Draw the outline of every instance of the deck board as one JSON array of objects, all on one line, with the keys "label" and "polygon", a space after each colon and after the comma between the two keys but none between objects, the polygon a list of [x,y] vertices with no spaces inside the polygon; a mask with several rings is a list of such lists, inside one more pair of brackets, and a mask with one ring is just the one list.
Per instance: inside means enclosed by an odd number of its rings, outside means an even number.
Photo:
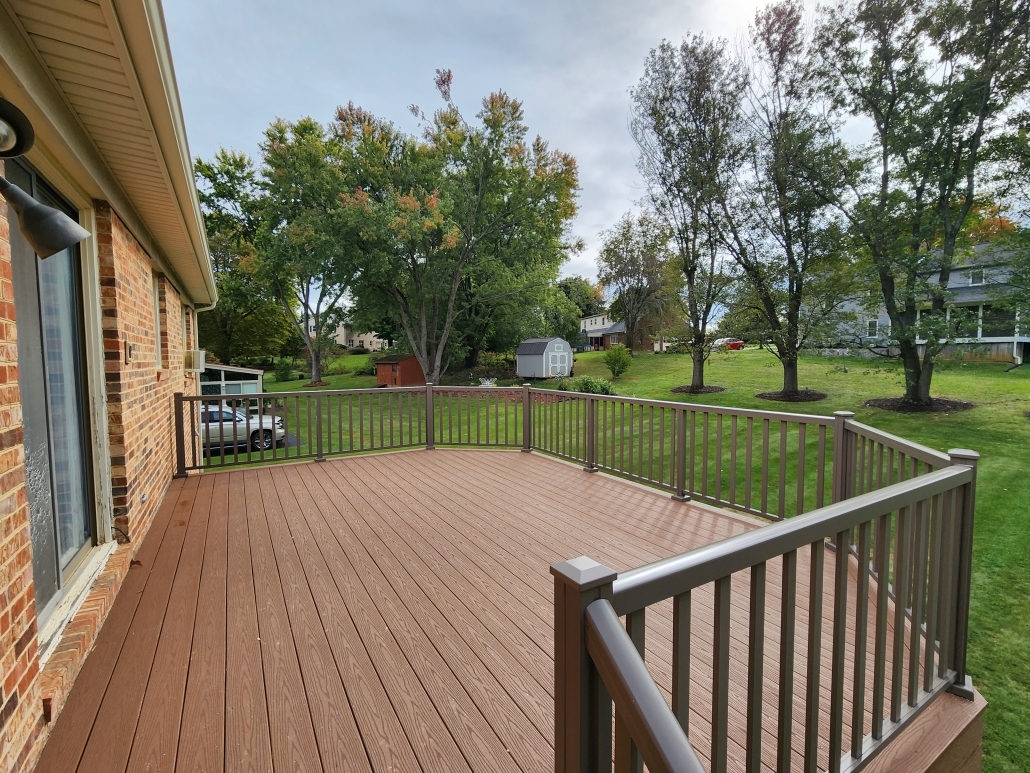
[{"label": "deck board", "polygon": [[[143,770],[154,771],[541,771],[553,768],[553,589],[548,564],[584,553],[621,571],[755,528],[756,522],[703,505],[673,502],[666,494],[537,454],[440,448],[212,473],[174,482],[94,648],[71,693],[37,769],[42,773]],[[693,593],[690,738],[702,760],[710,754],[712,588]],[[749,602],[746,571],[732,580],[729,766],[736,771],[744,766]],[[774,769],[779,636],[780,561],[767,565],[763,765]],[[794,769],[800,769],[805,705],[809,556],[799,551],[792,738]],[[648,610],[645,658],[667,699],[671,683],[671,601]],[[832,597],[824,594],[821,679],[828,684]],[[830,755],[828,701],[820,701],[820,766]],[[833,554],[826,556],[824,585],[832,588]],[[847,660],[845,690],[850,697],[853,664]],[[854,613],[849,615],[849,659],[854,638]],[[845,700],[844,735],[848,739],[851,717]]]}]

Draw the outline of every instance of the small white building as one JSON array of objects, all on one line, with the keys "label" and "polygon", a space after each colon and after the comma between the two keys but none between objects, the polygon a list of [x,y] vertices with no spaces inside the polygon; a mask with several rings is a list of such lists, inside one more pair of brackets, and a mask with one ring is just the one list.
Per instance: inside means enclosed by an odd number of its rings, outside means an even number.
[{"label": "small white building", "polygon": [[263,392],[263,379],[264,371],[260,369],[249,368],[211,363],[207,365],[204,371],[200,373],[201,394],[205,395],[230,394],[234,395],[243,394],[258,394]]},{"label": "small white building", "polygon": [[519,346],[516,353],[516,363],[517,375],[521,378],[548,378],[560,375],[571,376],[573,364],[573,351],[569,342],[559,338],[536,338],[523,341]]}]

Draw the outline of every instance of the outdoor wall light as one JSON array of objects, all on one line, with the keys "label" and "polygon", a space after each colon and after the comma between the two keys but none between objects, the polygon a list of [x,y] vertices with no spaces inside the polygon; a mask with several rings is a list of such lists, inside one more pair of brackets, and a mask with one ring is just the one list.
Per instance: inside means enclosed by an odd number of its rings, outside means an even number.
[{"label": "outdoor wall light", "polygon": [[[40,258],[46,258],[71,247],[90,236],[89,232],[61,211],[42,204],[0,175],[0,193],[7,201],[16,214],[21,233]],[[31,124],[25,115],[14,105],[0,97],[0,158],[10,158],[22,155],[30,149],[34,142],[34,134]]]}]

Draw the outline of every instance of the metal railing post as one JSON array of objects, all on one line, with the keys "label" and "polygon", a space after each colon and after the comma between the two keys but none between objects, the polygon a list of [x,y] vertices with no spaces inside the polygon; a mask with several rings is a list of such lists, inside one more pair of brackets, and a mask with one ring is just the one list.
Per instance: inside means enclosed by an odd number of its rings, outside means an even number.
[{"label": "metal railing post", "polygon": [[976,476],[979,453],[966,449],[951,449],[948,454],[952,465],[968,466],[972,471],[972,480],[963,486],[961,497],[961,512],[959,524],[957,557],[958,561],[956,603],[951,666],[956,673],[956,680],[949,692],[972,701],[975,695],[972,682],[966,672],[971,583],[972,548],[974,524]]},{"label": "metal railing post", "polygon": [[838,411],[834,413],[833,438],[832,502],[836,503],[844,500],[853,495],[855,470],[854,463],[850,449],[850,432],[847,427],[847,420],[854,419],[855,413],[848,411]]},{"label": "metal railing post", "polygon": [[314,397],[316,401],[316,409],[315,413],[316,425],[316,462],[325,462],[323,443],[323,423],[322,396],[316,393]]},{"label": "metal railing post", "polygon": [[587,465],[584,469],[588,472],[597,472],[598,468],[596,464],[596,407],[597,403],[596,399],[592,397],[587,397],[587,427],[586,459]]},{"label": "metal railing post", "polygon": [[427,433],[426,444],[427,451],[435,448],[435,418],[433,388],[432,383],[427,383],[425,391],[426,399],[426,429]]},{"label": "metal railing post", "polygon": [[522,408],[523,412],[522,423],[522,452],[531,452],[532,448],[532,439],[531,435],[532,431],[531,410],[531,385],[524,382],[522,390]]},{"label": "metal railing post", "polygon": [[679,409],[676,444],[676,492],[671,498],[676,501],[685,502],[690,500],[690,496],[687,490],[686,475],[687,468],[686,451],[686,437],[687,409]]},{"label": "metal railing post", "polygon": [[175,392],[173,398],[174,421],[175,433],[176,455],[176,471],[172,478],[182,478],[187,477],[185,461],[185,445],[184,422],[183,412],[184,410],[184,401],[182,392]]},{"label": "metal railing post", "polygon": [[549,568],[554,577],[555,773],[585,773],[600,770],[602,760],[611,761],[611,700],[586,649],[586,608],[595,600],[612,598],[612,583],[618,575],[615,571],[585,556],[554,564]]}]

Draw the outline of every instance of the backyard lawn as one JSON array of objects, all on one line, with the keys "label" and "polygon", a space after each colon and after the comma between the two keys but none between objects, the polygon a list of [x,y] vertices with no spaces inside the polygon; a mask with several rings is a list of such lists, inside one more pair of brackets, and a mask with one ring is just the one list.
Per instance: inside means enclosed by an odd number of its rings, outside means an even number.
[{"label": "backyard lawn", "polygon": [[[974,410],[949,414],[899,414],[862,406],[867,398],[901,396],[904,376],[893,362],[846,358],[805,357],[800,364],[800,385],[829,394],[825,401],[785,404],[754,398],[756,393],[781,389],[781,366],[767,351],[749,350],[712,355],[706,375],[706,383],[726,387],[728,391],[691,398],[668,390],[690,381],[690,359],[683,355],[638,354],[628,372],[614,382],[621,395],[790,412],[828,414],[838,410],[853,410],[860,421],[945,452],[952,448],[971,448],[982,455],[978,475],[969,666],[974,683],[990,703],[986,719],[984,769],[988,773],[1025,771],[1030,757],[1030,499],[1030,384],[1030,365],[1005,373],[1003,364],[948,363],[934,375],[933,395],[975,402]],[[576,355],[576,376],[611,377],[597,352]]]}]

